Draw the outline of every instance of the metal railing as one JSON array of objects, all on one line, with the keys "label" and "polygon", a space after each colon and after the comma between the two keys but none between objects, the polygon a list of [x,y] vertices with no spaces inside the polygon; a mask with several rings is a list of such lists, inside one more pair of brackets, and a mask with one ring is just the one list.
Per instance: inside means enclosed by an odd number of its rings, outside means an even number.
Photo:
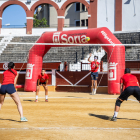
[{"label": "metal railing", "polygon": [[[60,71],[91,71],[91,63],[84,63],[80,62],[82,63],[79,62],[75,64],[74,63],[64,62],[65,63],[61,63],[60,66]],[[103,62],[101,61],[99,66],[99,70],[97,70],[101,72],[104,71],[102,70],[107,71],[107,68],[104,68],[108,66],[106,65],[103,69]]]},{"label": "metal railing", "polygon": [[[26,25],[2,25],[2,28],[25,28],[28,26]],[[58,26],[58,24],[50,24],[52,25],[44,26],[46,25],[41,25],[37,27],[32,27],[35,28],[57,28]],[[80,25],[76,26],[75,24],[64,24],[63,27],[89,27],[85,25],[86,26]]]},{"label": "metal railing", "polygon": [[84,25],[77,25],[77,26],[74,24],[64,24],[63,28],[64,27],[89,27],[87,25],[83,26]]},{"label": "metal railing", "polygon": [[26,25],[2,25],[2,28],[26,28]]},{"label": "metal railing", "polygon": [[46,25],[48,26],[42,25],[41,25],[37,27],[32,27],[35,28],[57,28],[59,26],[56,24],[52,24],[50,25]]}]

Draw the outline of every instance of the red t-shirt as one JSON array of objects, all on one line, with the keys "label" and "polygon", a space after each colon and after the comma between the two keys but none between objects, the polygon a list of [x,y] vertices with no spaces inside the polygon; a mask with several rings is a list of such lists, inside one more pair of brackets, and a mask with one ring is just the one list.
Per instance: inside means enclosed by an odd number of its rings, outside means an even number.
[{"label": "red t-shirt", "polygon": [[39,78],[41,83],[42,83],[46,82],[47,78],[48,80],[49,78],[47,74],[42,75],[41,73],[38,77],[38,80]]},{"label": "red t-shirt", "polygon": [[13,69],[10,69],[16,74],[13,74],[10,70],[6,70],[3,74],[3,81],[2,85],[13,84],[14,84],[15,77],[17,76],[17,71]]},{"label": "red t-shirt", "polygon": [[91,63],[91,72],[98,72],[99,66],[97,68],[96,65],[97,63],[99,65],[101,63],[97,62],[96,63],[95,65],[95,61],[94,61],[92,62]]},{"label": "red t-shirt", "polygon": [[135,76],[131,74],[124,74],[121,79],[120,83],[124,83],[123,84],[125,87],[126,88],[130,86],[140,86],[138,85],[138,81],[136,77],[137,76]]}]

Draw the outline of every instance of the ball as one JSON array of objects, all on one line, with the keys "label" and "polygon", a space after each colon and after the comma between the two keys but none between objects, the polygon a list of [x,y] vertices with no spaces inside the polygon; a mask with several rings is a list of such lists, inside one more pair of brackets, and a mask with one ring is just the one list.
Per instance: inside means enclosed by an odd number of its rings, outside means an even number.
[{"label": "ball", "polygon": [[86,40],[89,41],[90,41],[90,37],[86,37]]}]

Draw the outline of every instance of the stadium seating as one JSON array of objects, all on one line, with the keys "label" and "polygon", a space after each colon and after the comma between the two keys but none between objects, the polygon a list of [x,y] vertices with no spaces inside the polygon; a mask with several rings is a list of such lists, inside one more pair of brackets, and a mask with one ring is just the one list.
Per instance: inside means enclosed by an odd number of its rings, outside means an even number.
[{"label": "stadium seating", "polygon": [[[44,63],[46,61],[52,62],[62,61],[62,62],[66,61],[70,63],[75,63],[79,62],[85,58],[86,58],[89,53],[93,52],[93,49],[98,52],[99,50],[100,52],[101,48],[100,46],[78,46],[76,47],[58,47],[60,48],[55,47],[50,49],[43,59]],[[26,44],[16,45],[8,44],[0,56],[1,63],[2,62],[7,62],[11,61],[18,62],[27,62],[27,58],[29,49],[33,46],[31,45],[24,45]],[[131,33],[115,33],[115,36],[124,44],[136,44],[140,43],[140,33],[138,32],[135,32]],[[126,60],[138,60],[139,58],[140,51],[139,47],[130,46],[126,46]],[[40,37],[38,36],[23,36],[21,37],[13,37],[12,41],[10,42],[17,42],[30,43],[34,43]],[[105,62],[107,62],[107,54],[105,54],[102,60]],[[3,37],[0,37],[0,41],[2,38]]]},{"label": "stadium seating", "polygon": [[[128,32],[124,33],[116,33],[115,36],[124,44],[140,44],[140,32]],[[133,45],[131,46],[126,46],[125,49],[126,50],[125,53],[125,59],[128,60],[139,60],[140,48],[140,46],[136,47],[138,46],[133,46]]]},{"label": "stadium seating", "polygon": [[[48,52],[44,57],[43,61],[55,62],[60,61],[64,62],[65,61],[72,63],[75,63],[85,58],[87,54],[88,54],[94,49],[98,50],[99,48],[100,47],[88,46],[82,46],[78,47],[64,47],[56,48],[58,47],[51,48]],[[8,44],[7,46],[1,55],[0,58],[1,61],[6,62],[12,61],[17,62],[27,62],[27,58],[29,50],[32,46],[32,45],[21,44],[21,45],[12,44]],[[28,43],[32,43],[36,42],[36,40],[40,37],[38,36],[26,36],[22,37],[14,37],[11,42],[19,42]],[[76,56],[77,54],[77,58]]]},{"label": "stadium seating", "polygon": [[[29,50],[32,46],[32,45],[21,44],[21,45],[16,44],[12,45],[14,44],[8,44],[4,51],[3,52],[0,57],[0,60],[3,62],[7,62],[11,61],[18,62],[27,62],[27,57]],[[40,37],[36,36],[38,37],[34,36],[28,37],[24,36],[26,37],[14,37],[11,42],[24,42],[24,43],[28,42],[32,43],[36,42],[36,40]]]}]

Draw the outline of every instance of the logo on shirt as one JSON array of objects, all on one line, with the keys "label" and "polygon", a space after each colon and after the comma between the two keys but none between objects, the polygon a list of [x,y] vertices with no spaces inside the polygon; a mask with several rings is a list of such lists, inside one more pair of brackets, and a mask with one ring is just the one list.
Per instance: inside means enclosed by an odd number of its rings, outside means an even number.
[{"label": "logo on shirt", "polygon": [[94,69],[96,66],[94,62],[92,66]]},{"label": "logo on shirt", "polygon": [[33,68],[34,64],[27,64],[26,74],[26,78],[24,79],[32,79]]},{"label": "logo on shirt", "polygon": [[108,68],[108,80],[113,81],[111,80],[116,80],[117,78],[117,69],[116,71],[117,67],[116,69],[118,63],[112,62],[114,63],[110,62]]},{"label": "logo on shirt", "polygon": [[41,77],[41,81],[45,81],[45,78]]},{"label": "logo on shirt", "polygon": [[45,80],[45,78],[41,78],[41,80]]},{"label": "logo on shirt", "polygon": [[8,70],[8,63],[4,63],[3,65],[3,69],[6,70]]}]

